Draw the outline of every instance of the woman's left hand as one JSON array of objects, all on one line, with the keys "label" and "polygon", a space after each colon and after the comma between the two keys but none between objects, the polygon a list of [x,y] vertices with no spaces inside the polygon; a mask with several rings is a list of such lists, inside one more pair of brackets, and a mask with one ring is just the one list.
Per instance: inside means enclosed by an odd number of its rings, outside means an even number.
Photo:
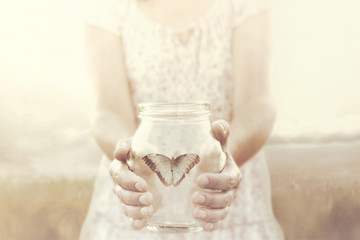
[{"label": "woman's left hand", "polygon": [[202,173],[197,179],[197,183],[200,189],[192,195],[192,200],[195,206],[193,213],[193,216],[198,220],[203,221],[203,227],[205,231],[213,231],[217,228],[218,222],[224,219],[227,215],[231,204],[235,197],[237,189],[241,180],[241,174],[239,168],[236,164],[231,155],[227,149],[227,140],[229,133],[229,124],[225,121],[222,120],[212,123],[212,131],[214,138],[220,142],[223,150],[227,157],[225,166],[221,173]]}]

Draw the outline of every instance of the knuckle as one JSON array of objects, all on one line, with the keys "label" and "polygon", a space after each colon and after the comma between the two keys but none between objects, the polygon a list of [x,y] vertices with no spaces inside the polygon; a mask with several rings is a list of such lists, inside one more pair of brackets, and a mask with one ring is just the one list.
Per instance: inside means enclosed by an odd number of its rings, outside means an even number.
[{"label": "knuckle", "polygon": [[225,196],[223,203],[223,207],[226,207],[230,205],[231,201],[231,196],[227,195],[228,196]]},{"label": "knuckle", "polygon": [[204,204],[202,205],[205,205],[210,206],[214,204],[214,197],[210,194],[204,194],[205,198]]},{"label": "knuckle", "polygon": [[228,178],[227,183],[227,187],[230,189],[234,187],[236,183],[236,180],[234,176],[229,175]]},{"label": "knuckle", "polygon": [[123,204],[122,207],[122,211],[124,214],[125,215],[129,217],[128,214],[127,208],[125,204]]},{"label": "knuckle", "polygon": [[225,219],[228,213],[228,212],[227,208],[225,208],[220,215],[220,220],[221,220]]},{"label": "knuckle", "polygon": [[109,167],[109,172],[111,176],[114,176],[115,170],[115,165],[116,165],[115,161],[112,161]]},{"label": "knuckle", "polygon": [[120,187],[116,189],[116,194],[119,200],[123,203],[125,203],[123,193],[122,187],[121,189]]},{"label": "knuckle", "polygon": [[121,163],[119,161],[115,160],[113,160],[110,165],[109,168],[109,172],[111,177],[115,180],[116,176],[118,175],[121,168]]}]

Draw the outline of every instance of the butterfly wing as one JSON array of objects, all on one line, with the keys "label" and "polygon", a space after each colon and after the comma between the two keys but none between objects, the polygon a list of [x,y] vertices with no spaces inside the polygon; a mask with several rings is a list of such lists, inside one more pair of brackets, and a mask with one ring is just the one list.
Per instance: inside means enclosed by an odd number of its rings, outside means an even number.
[{"label": "butterfly wing", "polygon": [[161,154],[150,153],[143,157],[144,162],[149,166],[151,170],[157,174],[162,183],[166,186],[170,186],[172,181],[171,160],[171,159]]},{"label": "butterfly wing", "polygon": [[180,155],[175,159],[173,169],[173,184],[174,186],[178,186],[184,178],[186,173],[187,175],[193,167],[200,161],[200,157],[196,154],[193,154],[189,153],[189,154]]}]

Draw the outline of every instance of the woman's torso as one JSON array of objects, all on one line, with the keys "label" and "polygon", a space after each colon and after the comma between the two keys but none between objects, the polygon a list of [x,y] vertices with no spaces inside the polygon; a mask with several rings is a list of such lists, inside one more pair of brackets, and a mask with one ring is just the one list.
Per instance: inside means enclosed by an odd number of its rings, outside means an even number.
[{"label": "woman's torso", "polygon": [[[166,19],[162,22],[151,16],[162,15],[158,12],[151,11],[146,6],[139,4],[134,0],[116,0],[120,5],[123,14],[122,18],[121,35],[123,43],[125,62],[128,77],[131,88],[134,105],[143,102],[171,102],[210,101],[212,108],[212,119],[220,119],[231,120],[232,110],[233,88],[231,43],[235,17],[234,0],[204,0],[206,6],[197,12],[189,12],[191,16],[183,18],[184,22],[172,22]],[[83,239],[130,239],[135,238],[152,239],[280,239],[281,234],[273,217],[271,206],[269,176],[264,156],[261,151],[242,167],[243,179],[237,197],[231,206],[231,210],[219,229],[213,233],[199,233],[180,235],[160,235],[149,233],[144,230],[137,232],[130,229],[126,217],[121,214],[121,205],[111,191],[112,182],[107,172],[109,161],[104,159],[98,175],[91,205],[82,233]],[[182,14],[188,11],[177,10]]]},{"label": "woman's torso", "polygon": [[135,1],[129,1],[127,15],[123,24],[123,42],[127,72],[130,82],[134,104],[142,102],[184,102],[204,100],[211,102],[213,119],[222,118],[230,121],[231,115],[233,89],[231,55],[231,41],[232,33],[231,8],[230,1],[211,0],[208,4],[207,12],[199,11],[202,15],[192,22],[183,24],[180,30],[165,24],[150,20]]}]

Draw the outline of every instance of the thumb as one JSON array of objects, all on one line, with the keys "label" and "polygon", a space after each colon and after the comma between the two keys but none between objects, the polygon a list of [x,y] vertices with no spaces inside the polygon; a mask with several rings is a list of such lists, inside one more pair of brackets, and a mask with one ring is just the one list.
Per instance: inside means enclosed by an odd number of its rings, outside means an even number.
[{"label": "thumb", "polygon": [[212,123],[212,133],[214,138],[219,141],[224,151],[226,149],[227,141],[229,134],[229,125],[227,121],[223,120],[219,120]]},{"label": "thumb", "polygon": [[131,139],[123,139],[118,142],[117,143],[115,149],[113,153],[114,158],[122,162],[125,162],[127,159],[130,149],[131,143]]}]

